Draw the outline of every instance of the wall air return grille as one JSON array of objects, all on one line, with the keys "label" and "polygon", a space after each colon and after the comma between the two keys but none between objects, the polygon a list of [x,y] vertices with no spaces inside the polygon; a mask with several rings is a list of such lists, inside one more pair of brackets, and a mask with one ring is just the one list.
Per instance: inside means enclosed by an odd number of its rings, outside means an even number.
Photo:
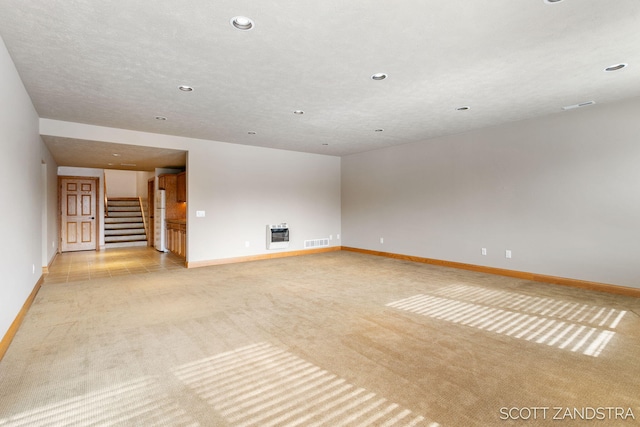
[{"label": "wall air return grille", "polygon": [[595,103],[595,101],[588,101],[580,103],[563,107],[561,108],[564,110],[570,110],[578,108],[586,107],[587,106],[594,105]]},{"label": "wall air return grille", "polygon": [[327,238],[322,238],[324,239],[305,240],[304,243],[304,248],[328,247],[329,245],[329,239]]}]

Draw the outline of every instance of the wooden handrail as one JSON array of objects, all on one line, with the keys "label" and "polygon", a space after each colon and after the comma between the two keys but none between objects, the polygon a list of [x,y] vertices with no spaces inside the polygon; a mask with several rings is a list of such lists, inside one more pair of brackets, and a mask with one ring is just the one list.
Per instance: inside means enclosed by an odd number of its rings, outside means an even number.
[{"label": "wooden handrail", "polygon": [[149,232],[147,220],[141,197],[138,197],[140,208],[142,215],[143,223],[145,231],[145,235],[147,238],[148,243],[149,241]]},{"label": "wooden handrail", "polygon": [[103,172],[103,179],[104,203],[104,213],[105,217],[108,217],[109,216],[108,211],[108,202],[107,191],[106,176],[106,172]]}]

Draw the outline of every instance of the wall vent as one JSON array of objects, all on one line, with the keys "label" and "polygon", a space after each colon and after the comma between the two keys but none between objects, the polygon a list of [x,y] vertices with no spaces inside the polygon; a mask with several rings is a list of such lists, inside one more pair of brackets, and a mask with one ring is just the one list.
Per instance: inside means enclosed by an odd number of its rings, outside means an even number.
[{"label": "wall vent", "polygon": [[562,108],[564,111],[583,107],[596,104],[595,103],[595,101],[588,101],[580,103],[563,107]]},{"label": "wall vent", "polygon": [[304,248],[308,248],[325,247],[329,246],[329,239],[327,238],[322,238],[324,239],[306,240],[304,242]]}]

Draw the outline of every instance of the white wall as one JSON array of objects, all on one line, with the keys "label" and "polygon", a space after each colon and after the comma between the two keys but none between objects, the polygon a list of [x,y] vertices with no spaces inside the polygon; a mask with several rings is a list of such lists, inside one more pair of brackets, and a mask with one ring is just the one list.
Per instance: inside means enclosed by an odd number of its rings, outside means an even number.
[{"label": "white wall", "polygon": [[[348,156],[342,159],[342,213],[343,245],[368,249],[640,288],[640,268],[638,264],[640,245],[640,98],[611,105],[598,105],[537,119],[401,146]],[[513,259],[505,259],[506,249],[512,250]],[[482,247],[488,248],[488,256],[481,256]]]},{"label": "white wall", "polygon": [[143,199],[148,199],[148,180],[155,176],[155,172],[138,171],[136,174],[136,197],[139,197]]},{"label": "white wall", "polygon": [[[4,183],[0,188],[0,197],[3,205],[0,232],[4,242],[0,247],[0,269],[2,276],[0,283],[0,338],[4,336],[41,276],[42,266],[47,264],[47,258],[51,251],[45,251],[43,239],[57,240],[54,229],[43,231],[43,226],[52,224],[48,216],[53,199],[57,200],[54,185],[52,193],[47,194],[52,188],[50,181],[55,175],[56,165],[40,138],[38,130],[38,116],[1,38],[0,39],[0,71],[2,91],[0,98],[0,144],[5,162],[0,171],[0,180]],[[42,165],[43,160],[47,164],[46,173]]]},{"label": "white wall", "polygon": [[115,197],[133,198],[137,197],[137,171],[115,170],[110,170],[106,169],[104,173],[106,181],[106,189],[108,198]]},{"label": "white wall", "polygon": [[[110,142],[188,150],[188,167],[187,182],[188,196],[187,260],[191,262],[206,261],[268,253],[266,246],[266,224],[288,222],[291,230],[291,242],[289,250],[303,249],[303,240],[333,237],[332,246],[341,245],[336,237],[340,232],[340,158],[336,157],[254,147],[187,138],[41,119],[41,134]],[[205,211],[205,217],[196,217],[196,211]]]},{"label": "white wall", "polygon": [[58,192],[57,165],[50,152],[41,141],[41,166],[43,174],[43,189],[44,193],[41,200],[42,206],[42,267],[47,267],[53,260],[58,252],[59,244],[59,222],[58,215],[59,209]]},{"label": "white wall", "polygon": [[[290,250],[302,250],[304,240],[333,237],[332,246],[341,245],[335,236],[340,233],[340,158],[229,144],[206,144],[206,150],[199,153],[189,152],[188,194],[189,248],[191,261],[215,259],[266,253],[266,225],[287,222],[290,228]],[[206,211],[206,218],[200,218],[195,216],[196,210]],[[248,240],[250,248],[244,247]]]}]

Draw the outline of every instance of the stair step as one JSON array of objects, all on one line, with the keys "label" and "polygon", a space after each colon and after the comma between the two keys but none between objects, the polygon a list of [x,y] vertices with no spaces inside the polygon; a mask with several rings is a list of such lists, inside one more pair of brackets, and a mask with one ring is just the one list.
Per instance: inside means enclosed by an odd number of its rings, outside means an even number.
[{"label": "stair step", "polygon": [[108,199],[107,201],[107,205],[110,206],[139,206],[139,201],[136,199],[132,200],[122,199]]},{"label": "stair step", "polygon": [[144,229],[144,224],[141,222],[133,222],[111,223],[106,223],[105,221],[105,230],[127,229],[136,229],[140,228]]},{"label": "stair step", "polygon": [[115,242],[105,243],[105,248],[116,248],[129,247],[144,246],[148,246],[147,242],[145,241],[138,241],[134,242]]},{"label": "stair step", "polygon": [[119,205],[112,205],[110,202],[107,206],[108,211],[109,210],[140,210],[140,206],[139,204],[133,205],[123,205],[117,204]]},{"label": "stair step", "polygon": [[140,212],[140,210],[139,206],[108,206],[108,212]]},{"label": "stair step", "polygon": [[111,217],[141,217],[142,215],[140,211],[132,212],[127,211],[125,212],[113,212],[109,211],[108,216]]},{"label": "stair step", "polygon": [[141,235],[146,236],[144,228],[138,229],[134,229],[128,228],[126,229],[106,229],[105,232],[105,236],[127,235]]},{"label": "stair step", "polygon": [[137,223],[142,222],[142,218],[140,217],[106,217],[105,220],[105,226],[106,224],[127,223]]},{"label": "stair step", "polygon": [[142,234],[140,235],[135,235],[113,236],[105,236],[105,243],[110,242],[120,242],[141,241],[146,241],[146,235]]}]

